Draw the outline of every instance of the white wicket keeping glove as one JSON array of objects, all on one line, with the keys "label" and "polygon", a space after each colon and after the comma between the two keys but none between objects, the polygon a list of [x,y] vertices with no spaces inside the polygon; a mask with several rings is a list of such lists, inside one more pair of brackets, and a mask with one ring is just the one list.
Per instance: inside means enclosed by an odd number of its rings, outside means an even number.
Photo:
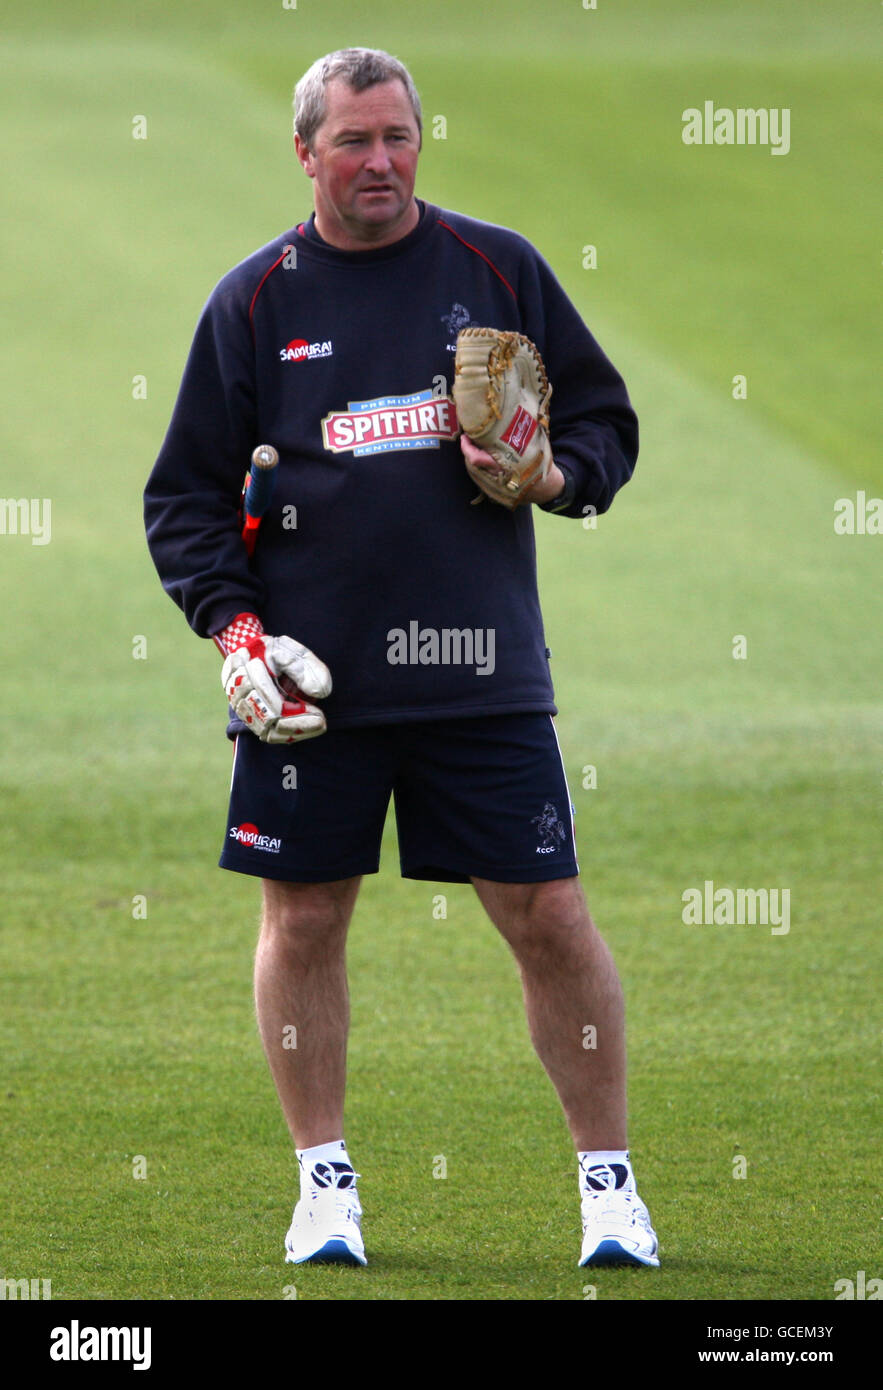
[{"label": "white wicket keeping glove", "polygon": [[265,634],[259,619],[253,614],[241,614],[213,640],[226,655],[222,671],[222,684],[228,700],[237,715],[258,738],[267,743],[286,744],[318,736],[326,731],[325,714],[305,696],[320,699],[330,694],[332,683],[328,668],[310,650],[287,636],[274,637]]}]

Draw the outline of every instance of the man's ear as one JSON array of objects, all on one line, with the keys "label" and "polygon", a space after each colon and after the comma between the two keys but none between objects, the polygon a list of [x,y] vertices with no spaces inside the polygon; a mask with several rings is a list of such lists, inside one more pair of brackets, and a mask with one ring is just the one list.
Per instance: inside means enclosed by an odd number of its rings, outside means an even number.
[{"label": "man's ear", "polygon": [[296,155],[307,176],[311,178],[315,178],[315,168],[312,154],[311,153],[299,135],[295,132],[294,137],[294,146]]}]

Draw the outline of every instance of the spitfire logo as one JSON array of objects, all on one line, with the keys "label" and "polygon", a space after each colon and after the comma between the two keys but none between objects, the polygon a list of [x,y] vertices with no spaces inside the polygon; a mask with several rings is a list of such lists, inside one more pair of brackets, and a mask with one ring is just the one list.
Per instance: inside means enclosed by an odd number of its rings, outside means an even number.
[{"label": "spitfire logo", "polygon": [[542,814],[532,819],[531,823],[537,826],[538,833],[542,840],[542,844],[538,846],[536,852],[542,854],[552,853],[561,848],[567,840],[566,830],[558,815],[557,809],[552,803],[546,802]]},{"label": "spitfire logo", "polygon": [[333,453],[350,452],[359,456],[404,449],[438,448],[441,440],[455,440],[458,433],[458,423],[453,400],[450,396],[437,397],[429,389],[410,395],[385,397],[364,401],[350,402],[346,411],[331,412],[322,421],[324,447]]},{"label": "spitfire logo", "polygon": [[601,1191],[613,1189],[620,1189],[624,1187],[628,1176],[628,1170],[623,1164],[597,1164],[583,1169],[584,1185],[587,1190],[594,1191]]}]

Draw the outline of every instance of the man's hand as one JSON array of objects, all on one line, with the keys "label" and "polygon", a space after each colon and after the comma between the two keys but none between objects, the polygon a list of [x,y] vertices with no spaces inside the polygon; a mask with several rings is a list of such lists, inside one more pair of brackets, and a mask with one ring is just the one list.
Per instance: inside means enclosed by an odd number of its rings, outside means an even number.
[{"label": "man's hand", "polygon": [[321,735],[327,728],[324,713],[307,698],[321,699],[331,693],[332,683],[328,668],[310,650],[287,636],[273,637],[265,634],[259,619],[250,614],[241,614],[215,638],[216,644],[227,654],[222,670],[222,682],[227,699],[238,716],[258,738],[267,743],[286,744]]},{"label": "man's hand", "polygon": [[[468,474],[480,485],[476,476],[477,470],[483,470],[493,475],[500,476],[504,471],[501,465],[494,459],[492,455],[481,449],[466,434],[460,434],[460,443]],[[524,502],[542,504],[552,500],[560,495],[565,486],[565,479],[563,474],[553,461],[545,477],[533,484],[521,497]]]}]

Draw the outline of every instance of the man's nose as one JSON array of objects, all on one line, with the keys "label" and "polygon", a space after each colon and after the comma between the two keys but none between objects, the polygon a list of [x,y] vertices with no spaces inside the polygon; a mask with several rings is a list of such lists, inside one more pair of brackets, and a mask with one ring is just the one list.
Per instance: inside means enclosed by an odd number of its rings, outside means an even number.
[{"label": "man's nose", "polygon": [[366,168],[373,172],[388,172],[392,166],[388,151],[382,137],[378,137],[371,145],[365,164]]}]

